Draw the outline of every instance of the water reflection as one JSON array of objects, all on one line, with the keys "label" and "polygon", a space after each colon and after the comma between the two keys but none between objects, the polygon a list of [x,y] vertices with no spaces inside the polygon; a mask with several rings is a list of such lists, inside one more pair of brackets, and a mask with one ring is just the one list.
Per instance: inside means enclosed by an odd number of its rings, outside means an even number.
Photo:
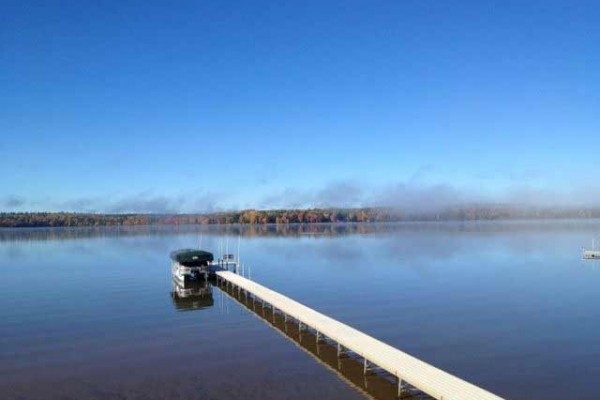
[{"label": "water reflection", "polygon": [[[257,281],[439,367],[506,398],[535,400],[567,398],[576,392],[578,400],[597,400],[600,371],[600,290],[600,263],[581,260],[581,248],[600,232],[600,221],[540,221],[532,222],[392,224],[232,227],[216,226],[42,229],[0,229],[0,399],[94,398],[236,398],[347,398],[355,392],[274,334],[282,329],[269,329],[244,310],[225,313],[218,288],[205,298],[199,289],[172,287],[167,255],[173,248],[198,247],[216,250],[228,245],[237,254],[237,231],[242,232],[241,253],[246,275]],[[195,359],[194,371],[209,374],[209,380],[191,382],[181,360]],[[362,386],[360,368],[352,379],[356,387],[376,386],[370,375]],[[393,395],[392,381],[383,382],[383,387]],[[312,345],[314,336],[303,336],[303,344]],[[335,364],[319,361],[338,374]],[[145,387],[147,377],[152,376],[152,389]],[[327,354],[326,346],[319,344],[319,354]],[[137,377],[121,372],[126,369],[137,372]],[[179,310],[205,310],[199,313],[184,313]],[[342,366],[351,364],[352,360],[341,360]],[[204,346],[195,345],[201,336]],[[296,332],[290,324],[288,333]]]},{"label": "water reflection", "polygon": [[274,312],[273,308],[252,297],[238,291],[227,285],[215,287],[244,307],[291,342],[298,348],[313,357],[317,362],[336,374],[340,378],[369,398],[380,400],[431,400],[431,397],[415,388],[407,385],[403,386],[403,393],[398,397],[397,379],[383,370],[370,370],[365,374],[363,368],[363,359],[351,353],[338,353],[337,344],[325,339],[321,336],[317,337],[316,333],[309,329],[299,329],[297,322],[290,319],[285,320],[283,316]]},{"label": "water reflection", "polygon": [[38,241],[51,240],[69,240],[91,238],[109,238],[133,236],[157,236],[189,234],[214,236],[269,237],[292,237],[313,238],[334,237],[350,235],[383,234],[402,232],[412,233],[417,232],[460,232],[467,233],[546,232],[567,230],[597,232],[600,227],[600,220],[530,220],[528,221],[467,221],[445,222],[405,222],[383,223],[326,223],[306,224],[220,225],[165,225],[67,228],[0,228],[0,242]]},{"label": "water reflection", "polygon": [[214,303],[211,284],[209,282],[202,280],[190,282],[182,282],[173,278],[171,296],[176,309],[179,311],[193,311],[202,310],[213,306]]}]

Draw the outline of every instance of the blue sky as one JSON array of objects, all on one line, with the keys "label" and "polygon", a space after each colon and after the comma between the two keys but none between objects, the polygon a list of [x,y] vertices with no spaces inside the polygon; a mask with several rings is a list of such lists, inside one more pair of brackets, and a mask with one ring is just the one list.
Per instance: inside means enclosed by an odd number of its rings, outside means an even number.
[{"label": "blue sky", "polygon": [[562,203],[600,201],[598,149],[600,97],[600,7],[596,1],[338,1],[198,1],[180,2],[126,1],[100,2],[58,1],[3,1],[0,6],[0,210],[141,211],[204,211],[218,209],[302,206],[447,203],[470,201],[535,202],[558,198]]}]

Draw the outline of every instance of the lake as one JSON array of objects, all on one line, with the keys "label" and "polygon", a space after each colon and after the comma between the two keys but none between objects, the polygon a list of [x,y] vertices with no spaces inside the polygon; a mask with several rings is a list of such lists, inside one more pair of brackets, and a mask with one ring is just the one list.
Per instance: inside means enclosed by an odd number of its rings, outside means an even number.
[{"label": "lake", "polygon": [[600,262],[581,260],[581,248],[600,235],[600,221],[423,223],[275,226],[211,226],[45,229],[0,229],[0,399],[308,399],[335,399],[390,398],[393,388],[384,377],[370,377],[365,381],[350,358],[336,366],[328,347],[298,343],[277,324],[218,287],[207,286],[200,296],[178,293],[171,279],[169,252],[178,248],[199,246],[216,254],[225,249],[240,254],[246,276],[451,373],[509,399],[599,399],[600,390]]}]

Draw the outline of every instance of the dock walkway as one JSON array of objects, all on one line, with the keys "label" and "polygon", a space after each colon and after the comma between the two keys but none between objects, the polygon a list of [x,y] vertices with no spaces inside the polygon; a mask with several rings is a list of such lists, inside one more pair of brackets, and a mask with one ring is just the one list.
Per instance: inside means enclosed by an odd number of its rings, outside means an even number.
[{"label": "dock walkway", "polygon": [[279,310],[286,318],[290,317],[298,321],[300,328],[303,324],[315,330],[317,334],[328,338],[344,348],[363,358],[366,372],[368,365],[375,365],[387,371],[398,379],[398,395],[401,396],[404,384],[408,384],[438,400],[503,400],[502,398],[420,360],[345,324],[318,312],[288,297],[248,279],[229,271],[219,271],[215,273],[218,279],[271,305],[274,311]]}]

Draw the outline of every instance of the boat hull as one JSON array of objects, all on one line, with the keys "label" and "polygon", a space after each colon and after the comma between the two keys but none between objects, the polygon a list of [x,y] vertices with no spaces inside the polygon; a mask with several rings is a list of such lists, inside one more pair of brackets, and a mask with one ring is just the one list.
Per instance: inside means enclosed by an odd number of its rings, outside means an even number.
[{"label": "boat hull", "polygon": [[173,279],[181,283],[199,281],[203,280],[207,280],[210,272],[208,266],[192,267],[184,265],[174,262],[172,266],[172,273]]},{"label": "boat hull", "polygon": [[586,259],[600,260],[600,250],[587,250],[583,251],[583,258]]}]

